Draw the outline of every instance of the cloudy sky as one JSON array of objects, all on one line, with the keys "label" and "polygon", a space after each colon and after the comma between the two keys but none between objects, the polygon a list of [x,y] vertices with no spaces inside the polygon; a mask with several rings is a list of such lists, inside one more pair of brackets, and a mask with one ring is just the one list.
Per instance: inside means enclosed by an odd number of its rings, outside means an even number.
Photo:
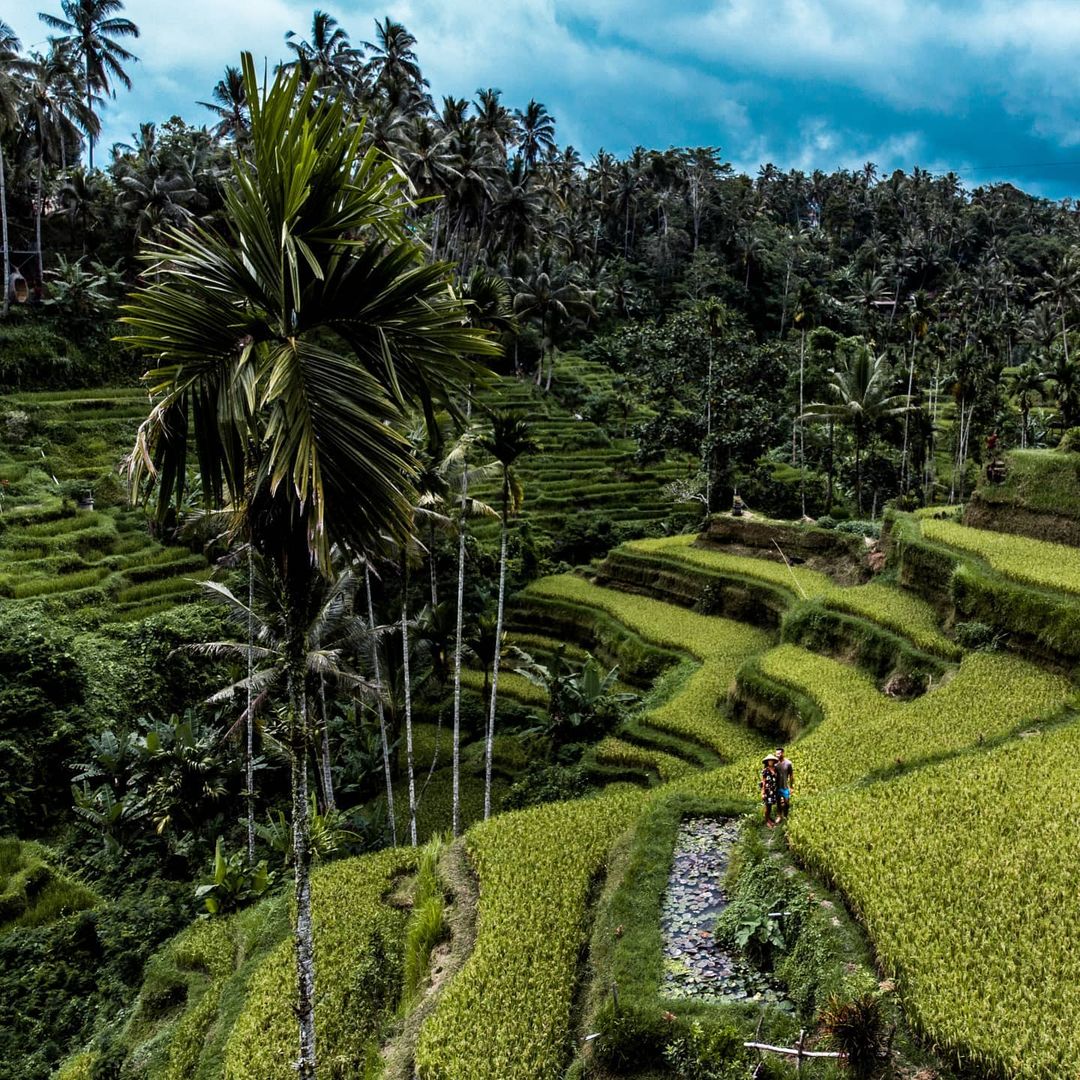
[{"label": "cloudy sky", "polygon": [[[323,7],[338,18],[356,43],[372,36],[374,19],[389,13],[418,37],[418,54],[435,95],[472,96],[478,87],[499,86],[511,107],[537,97],[557,119],[560,141],[572,143],[587,157],[601,147],[621,155],[634,146],[715,145],[737,166],[752,172],[769,160],[781,167],[829,170],[873,161],[883,169],[919,165],[933,171],[955,170],[969,185],[1004,180],[1055,198],[1080,195],[1080,4],[1075,0],[695,0],[407,0],[373,6],[353,0],[325,0]],[[121,92],[105,116],[105,143],[128,138],[141,119],[165,119],[176,113],[201,124],[209,116],[196,105],[244,47],[272,63],[284,56],[283,34],[291,28],[307,35],[314,3],[289,0],[127,0],[127,14],[142,28],[132,94]],[[59,8],[58,0],[40,0],[6,17],[27,46],[44,47],[46,32],[31,10]]]}]

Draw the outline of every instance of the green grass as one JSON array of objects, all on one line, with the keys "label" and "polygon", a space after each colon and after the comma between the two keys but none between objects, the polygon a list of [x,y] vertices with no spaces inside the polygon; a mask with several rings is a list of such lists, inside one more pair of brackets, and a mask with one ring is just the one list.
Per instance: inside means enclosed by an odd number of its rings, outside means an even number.
[{"label": "green grass", "polygon": [[709,548],[692,546],[697,542],[697,535],[688,534],[679,536],[628,542],[622,548],[631,552],[672,557],[686,564],[719,573],[754,578],[783,588],[803,598],[813,598],[829,592],[834,586],[826,574],[800,566],[787,566],[784,562],[746,556],[740,556]]},{"label": "green grass", "polygon": [[[1076,699],[1075,688],[1066,680],[1017,657],[998,653],[968,653],[955,674],[942,685],[913,700],[902,702],[879,693],[870,677],[856,668],[786,643],[758,657],[757,668],[780,687],[789,686],[818,705],[823,718],[788,749],[795,768],[795,790],[799,799],[858,781],[933,761],[971,748],[993,744],[1040,723],[1058,718]],[[678,783],[691,793],[724,797],[755,791],[760,770],[760,758],[755,756],[711,773],[692,776]]]},{"label": "green grass", "polygon": [[948,521],[924,519],[920,523],[923,535],[929,540],[973,554],[983,559],[996,571],[1009,579],[1038,587],[1063,591],[1080,596],[1080,548],[1014,535],[973,528]]},{"label": "green grass", "polygon": [[880,964],[899,979],[907,1013],[930,1040],[963,1058],[979,1075],[1005,1075],[1022,1080],[1051,1080],[1075,1072],[1075,1034],[1080,1024],[1080,949],[1075,932],[1080,910],[1072,852],[1080,795],[1072,772],[1080,749],[1080,726],[1072,725],[868,787],[840,790],[809,801],[792,818],[788,833],[799,856],[835,879],[872,934]]},{"label": "green grass", "polygon": [[654,771],[662,781],[673,780],[697,771],[699,767],[681,758],[651,746],[643,746],[612,735],[605,737],[595,748],[595,758],[601,764],[626,766]]},{"label": "green grass", "polygon": [[656,600],[601,588],[569,574],[540,580],[526,591],[526,596],[533,595],[594,607],[619,620],[637,633],[663,647],[680,650],[698,658],[702,663],[679,696],[646,713],[642,718],[648,725],[694,740],[730,761],[757,750],[763,743],[760,736],[728,718],[722,710],[729,687],[742,661],[767,647],[768,637],[763,631],[728,620],[705,616]]},{"label": "green grass", "polygon": [[[313,874],[313,908],[318,969],[316,1024],[317,1045],[321,1046],[320,1067],[328,1076],[361,1076],[372,1039],[378,1035],[383,1018],[396,1006],[401,982],[406,914],[382,902],[394,879],[416,865],[416,852],[409,849],[393,849],[331,864]],[[251,977],[242,1009],[224,1047],[223,1080],[287,1080],[295,1075],[296,1018],[292,1007],[295,972],[292,940],[286,940],[269,954]]]},{"label": "green grass", "polygon": [[421,1032],[416,1055],[417,1073],[424,1080],[557,1080],[562,1077],[572,1052],[569,1037],[577,960],[585,939],[590,886],[614,838],[628,826],[645,802],[642,793],[621,791],[575,802],[553,804],[499,816],[470,830],[466,841],[479,878],[478,936],[472,954],[447,988]]},{"label": "green grass", "polygon": [[918,648],[947,659],[955,659],[960,651],[941,631],[936,612],[929,603],[899,588],[876,582],[854,587],[839,587],[823,573],[800,566],[789,567],[782,562],[748,556],[734,555],[713,549],[693,546],[697,538],[691,535],[629,542],[617,550],[666,559],[721,575],[755,579],[783,589],[794,598],[820,599],[826,607],[860,616],[908,639]]},{"label": "green grass", "polygon": [[1030,511],[1063,516],[1080,520],[1080,454],[1041,450],[1013,450],[1006,454],[1007,470],[1004,483],[996,484],[981,480],[977,489],[977,500],[995,507],[1015,506]]},{"label": "green grass", "polygon": [[107,568],[93,568],[82,571],[53,577],[32,578],[28,580],[12,584],[10,594],[15,600],[87,588],[100,583],[111,574]]},{"label": "green grass", "polygon": [[959,657],[962,650],[941,631],[936,611],[927,601],[894,585],[877,582],[873,582],[859,586],[846,588],[834,587],[824,595],[823,602],[826,607],[860,616],[910,640],[916,647],[937,656],[951,660]]},{"label": "green grass", "polygon": [[60,918],[97,905],[100,901],[93,891],[57,868],[55,856],[46,848],[36,843],[4,838],[0,843],[0,933],[15,928],[28,928],[47,925]]}]

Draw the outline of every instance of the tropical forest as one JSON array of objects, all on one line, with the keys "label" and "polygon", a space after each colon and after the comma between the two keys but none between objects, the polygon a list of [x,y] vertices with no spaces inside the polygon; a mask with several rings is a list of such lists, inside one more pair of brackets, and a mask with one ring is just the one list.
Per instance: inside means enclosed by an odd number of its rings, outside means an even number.
[{"label": "tropical forest", "polygon": [[346,24],[324,9],[277,30],[281,61],[240,51],[187,111],[109,142],[105,119],[139,79],[140,26],[119,0],[43,0],[38,44],[0,20],[0,195],[4,280],[0,340],[0,1080],[539,1080],[841,1078],[1048,1080],[1074,1075],[1080,1043],[1080,900],[1074,863],[1080,711],[1080,203],[920,168],[741,169],[716,145],[577,151],[546,104],[482,87],[469,97],[436,95],[421,63],[441,47],[375,11]]}]

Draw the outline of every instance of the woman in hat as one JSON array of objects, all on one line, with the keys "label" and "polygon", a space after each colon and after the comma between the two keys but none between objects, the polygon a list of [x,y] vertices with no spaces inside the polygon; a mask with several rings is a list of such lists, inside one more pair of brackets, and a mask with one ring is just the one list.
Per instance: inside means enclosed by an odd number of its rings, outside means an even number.
[{"label": "woman in hat", "polygon": [[760,788],[764,811],[764,820],[767,827],[771,828],[775,827],[776,821],[772,818],[778,803],[778,776],[776,770],[777,755],[770,753],[764,757]]}]

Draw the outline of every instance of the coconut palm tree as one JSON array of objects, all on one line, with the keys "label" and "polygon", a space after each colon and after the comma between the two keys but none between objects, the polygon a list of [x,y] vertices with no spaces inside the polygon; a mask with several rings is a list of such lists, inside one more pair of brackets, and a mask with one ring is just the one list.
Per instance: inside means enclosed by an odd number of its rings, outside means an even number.
[{"label": "coconut palm tree", "polygon": [[384,95],[389,104],[407,112],[415,112],[420,105],[430,105],[430,98],[427,93],[428,81],[423,77],[415,51],[416,39],[403,25],[387,16],[380,22],[376,21],[376,41],[363,43],[370,55],[364,69],[373,92]]},{"label": "coconut palm tree", "polygon": [[[42,12],[38,16],[49,28],[60,32],[59,41],[70,44],[73,59],[82,69],[83,95],[87,112],[98,120],[94,105],[101,102],[97,94],[115,96],[114,80],[130,90],[133,84],[123,65],[139,59],[120,44],[119,38],[138,38],[141,32],[134,22],[117,14],[125,8],[122,0],[61,0],[64,18]],[[96,123],[93,128],[85,128],[89,150],[88,167],[93,170],[94,142],[100,126]]]},{"label": "coconut palm tree", "polygon": [[541,385],[546,356],[548,361],[546,389],[550,389],[553,374],[557,344],[569,324],[578,313],[590,310],[589,300],[586,294],[564,268],[551,272],[544,266],[539,266],[525,278],[518,281],[513,302],[514,314],[536,322],[541,330],[541,354],[536,375],[536,385]]},{"label": "coconut palm tree", "polygon": [[212,102],[197,102],[212,112],[218,119],[212,130],[215,137],[222,140],[231,140],[236,143],[242,143],[247,133],[247,102],[243,76],[239,68],[227,65],[224,77],[216,84],[211,93]]},{"label": "coconut palm tree", "polygon": [[252,120],[248,154],[233,157],[224,190],[225,209],[217,232],[196,222],[163,230],[160,240],[146,244],[141,259],[151,272],[124,306],[125,343],[151,357],[155,367],[145,376],[154,402],[129,461],[133,491],[152,489],[160,516],[184,498],[188,457],[194,448],[204,501],[226,510],[276,576],[283,594],[284,642],[295,871],[295,945],[299,1039],[298,1075],[315,1080],[315,975],[311,901],[307,766],[311,737],[305,684],[305,627],[311,623],[317,578],[330,574],[333,545],[355,552],[385,550],[388,539],[404,545],[412,532],[412,481],[418,470],[401,429],[411,402],[429,414],[469,385],[473,369],[466,355],[490,355],[496,350],[482,334],[463,325],[464,307],[449,287],[448,266],[428,263],[424,247],[406,236],[405,221],[410,204],[397,168],[375,150],[362,151],[360,128],[341,101],[316,101],[313,85],[300,90],[300,72],[279,72],[268,89],[260,89],[251,54],[241,60]]},{"label": "coconut palm tree", "polygon": [[3,137],[18,127],[25,88],[23,79],[28,63],[20,56],[21,42],[8,24],[0,19],[0,242],[3,248],[3,289],[2,314],[6,319],[9,309],[11,271],[8,222],[6,164],[3,147]]},{"label": "coconut palm tree", "polygon": [[1042,276],[1043,286],[1035,295],[1036,300],[1045,300],[1056,306],[1060,322],[1060,336],[1066,365],[1070,362],[1069,353],[1067,317],[1080,296],[1080,269],[1075,252],[1071,250],[1064,254],[1055,270],[1044,272]]},{"label": "coconut palm tree", "polygon": [[524,111],[517,109],[513,112],[516,126],[516,140],[527,170],[531,172],[536,166],[542,155],[555,148],[555,120],[548,112],[543,104],[532,98]]},{"label": "coconut palm tree", "polygon": [[851,425],[855,442],[856,499],[860,515],[863,507],[862,496],[861,452],[875,425],[886,416],[902,414],[910,408],[910,400],[906,395],[890,393],[887,357],[883,354],[875,355],[868,345],[858,342],[844,352],[842,367],[831,369],[829,386],[834,402],[811,402],[803,416],[810,420],[831,420]]},{"label": "coconut palm tree", "polygon": [[98,131],[98,122],[90,107],[81,100],[78,78],[69,49],[54,41],[47,55],[33,54],[25,69],[23,119],[24,133],[33,145],[36,163],[35,234],[39,281],[44,278],[44,266],[41,230],[45,199],[45,164],[65,166],[67,147],[79,145],[80,139],[79,126],[89,133]]},{"label": "coconut palm tree", "polygon": [[1029,425],[1030,410],[1035,400],[1040,398],[1046,392],[1046,375],[1035,362],[1029,361],[1008,373],[1009,390],[1017,399],[1021,414],[1021,449],[1026,448]]},{"label": "coconut palm tree", "polygon": [[498,148],[500,159],[505,161],[507,154],[507,146],[514,133],[514,120],[509,110],[501,104],[501,91],[495,88],[477,89],[473,106],[475,110],[477,123],[481,133],[493,146]]},{"label": "coconut palm tree", "polygon": [[285,35],[286,44],[295,57],[286,67],[296,66],[301,72],[303,84],[314,78],[322,94],[348,88],[359,67],[363,53],[351,46],[349,36],[334,17],[326,12],[317,9],[313,12],[310,40],[298,40],[297,32],[290,30]]},{"label": "coconut palm tree", "polygon": [[[522,457],[539,449],[530,433],[528,422],[520,416],[495,411],[492,415],[492,432],[479,440],[479,446],[499,464],[501,475],[501,513],[500,552],[496,631],[496,642],[501,643],[504,612],[509,517],[519,511],[523,498],[523,488],[513,467]],[[490,816],[492,764],[500,654],[498,643],[494,654],[489,712],[486,734],[484,820]]]}]

